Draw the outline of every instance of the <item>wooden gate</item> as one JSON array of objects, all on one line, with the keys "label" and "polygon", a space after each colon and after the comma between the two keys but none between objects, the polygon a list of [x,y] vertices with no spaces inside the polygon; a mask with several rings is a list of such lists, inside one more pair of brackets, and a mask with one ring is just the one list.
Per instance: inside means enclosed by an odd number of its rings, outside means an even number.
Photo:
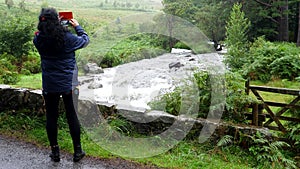
[{"label": "wooden gate", "polygon": [[[288,111],[286,110],[292,109],[292,108],[297,110],[300,111],[300,106],[296,105],[300,100],[300,90],[281,88],[258,86],[250,85],[250,81],[247,81],[245,86],[246,88],[246,92],[249,96],[250,92],[251,92],[255,95],[257,99],[261,101],[261,104],[256,104],[252,105],[252,111],[251,116],[252,124],[256,126],[261,126],[266,127],[272,130],[276,130],[284,132],[286,132],[286,128],[285,127],[282,123],[282,121],[287,121],[300,123],[300,118],[290,117],[284,116],[284,113]],[[289,103],[281,103],[264,100],[265,99],[261,96],[260,92],[268,92],[294,96],[294,99]],[[275,112],[269,107],[278,107],[282,108],[279,111]],[[275,122],[276,126],[271,126],[271,122]]]}]

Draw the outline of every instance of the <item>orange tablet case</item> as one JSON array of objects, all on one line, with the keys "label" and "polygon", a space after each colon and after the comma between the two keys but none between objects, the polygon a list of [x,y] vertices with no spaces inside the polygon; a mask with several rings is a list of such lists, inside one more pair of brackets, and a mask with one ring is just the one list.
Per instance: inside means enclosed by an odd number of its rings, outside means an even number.
[{"label": "orange tablet case", "polygon": [[73,19],[73,13],[71,12],[59,12],[59,17],[60,15],[61,19],[65,20],[69,20]]}]

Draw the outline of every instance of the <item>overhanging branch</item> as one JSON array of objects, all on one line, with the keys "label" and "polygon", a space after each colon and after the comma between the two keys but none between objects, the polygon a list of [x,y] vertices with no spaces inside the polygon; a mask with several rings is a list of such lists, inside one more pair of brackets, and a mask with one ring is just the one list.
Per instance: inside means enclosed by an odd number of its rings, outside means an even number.
[{"label": "overhanging branch", "polygon": [[274,22],[274,23],[279,24],[279,22],[275,19],[269,16],[265,17],[267,18]]},{"label": "overhanging branch", "polygon": [[272,7],[272,5],[261,1],[259,0],[255,0],[256,2],[263,5],[268,7]]}]

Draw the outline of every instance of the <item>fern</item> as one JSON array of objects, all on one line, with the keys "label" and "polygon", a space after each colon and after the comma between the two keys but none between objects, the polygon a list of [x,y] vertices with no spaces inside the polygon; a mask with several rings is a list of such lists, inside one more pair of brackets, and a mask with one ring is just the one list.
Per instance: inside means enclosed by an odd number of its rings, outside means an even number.
[{"label": "fern", "polygon": [[225,146],[230,144],[233,143],[233,137],[229,135],[226,135],[220,139],[217,144],[217,147]]},{"label": "fern", "polygon": [[289,147],[291,146],[287,143],[282,141],[276,141],[272,142],[262,137],[260,133],[257,133],[256,136],[251,136],[251,138],[254,144],[249,148],[250,153],[256,158],[258,164],[265,164],[266,161],[272,163],[272,165],[277,164],[286,168],[297,168],[296,163],[292,160],[288,159],[282,152],[281,150],[285,147]]},{"label": "fern", "polygon": [[288,138],[294,141],[295,142],[294,145],[299,147],[300,149],[300,124],[296,125],[298,126],[294,126],[291,130],[290,135],[289,133]]}]

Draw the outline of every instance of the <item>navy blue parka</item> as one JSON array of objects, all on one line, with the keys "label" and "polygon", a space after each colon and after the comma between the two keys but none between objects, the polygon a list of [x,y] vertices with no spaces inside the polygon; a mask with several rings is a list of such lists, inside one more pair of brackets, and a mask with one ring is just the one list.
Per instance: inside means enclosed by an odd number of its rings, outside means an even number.
[{"label": "navy blue parka", "polygon": [[41,58],[42,76],[42,84],[44,92],[67,92],[73,90],[78,85],[78,70],[75,57],[75,51],[79,49],[83,48],[87,46],[89,42],[89,36],[85,32],[83,28],[79,25],[74,28],[76,32],[77,36],[68,31],[65,32],[64,40],[65,42],[64,49],[59,51],[53,52],[44,52],[43,47],[38,43],[38,39],[43,37],[43,32],[37,32],[34,37],[33,42],[39,53]]}]

